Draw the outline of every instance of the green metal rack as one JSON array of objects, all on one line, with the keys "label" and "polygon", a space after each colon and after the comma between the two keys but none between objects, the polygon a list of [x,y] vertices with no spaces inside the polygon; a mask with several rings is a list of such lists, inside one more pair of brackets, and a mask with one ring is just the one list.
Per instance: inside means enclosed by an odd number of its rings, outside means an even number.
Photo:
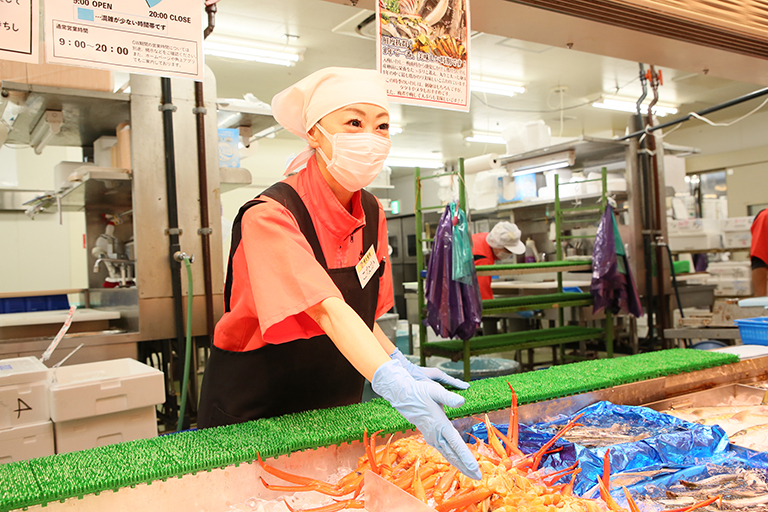
[{"label": "green metal rack", "polygon": [[448,357],[455,361],[464,360],[464,380],[470,380],[470,356],[495,353],[505,350],[522,350],[549,346],[554,347],[559,346],[561,360],[566,361],[565,344],[604,338],[608,357],[613,358],[613,319],[610,312],[606,312],[605,329],[565,325],[564,308],[588,306],[594,304],[590,293],[572,293],[563,291],[562,272],[591,269],[591,264],[581,261],[567,261],[563,259],[562,241],[576,238],[592,238],[595,236],[562,236],[563,224],[573,221],[565,217],[575,213],[581,216],[591,211],[602,215],[607,204],[607,173],[603,169],[601,178],[584,182],[602,181],[602,197],[599,205],[565,209],[561,207],[559,177],[555,176],[555,212],[557,261],[516,264],[476,266],[478,275],[510,275],[552,272],[557,272],[557,293],[495,299],[483,301],[483,315],[487,315],[543,309],[559,309],[557,328],[479,336],[474,337],[469,340],[454,340],[427,342],[427,328],[423,321],[425,306],[424,279],[421,272],[425,269],[422,243],[433,241],[422,236],[423,217],[422,212],[428,210],[443,210],[444,206],[422,206],[422,180],[457,175],[459,179],[459,207],[466,208],[463,158],[458,160],[458,171],[422,177],[419,168],[415,168],[415,217],[417,232],[417,284],[421,364],[425,365],[427,356],[434,355]]}]

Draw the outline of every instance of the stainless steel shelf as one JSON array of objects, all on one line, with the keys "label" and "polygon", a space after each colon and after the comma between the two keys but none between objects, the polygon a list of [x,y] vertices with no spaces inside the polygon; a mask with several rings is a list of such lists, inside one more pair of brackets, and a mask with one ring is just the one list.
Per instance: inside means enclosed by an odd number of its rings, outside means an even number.
[{"label": "stainless steel shelf", "polygon": [[16,117],[6,143],[15,144],[29,144],[32,131],[40,120],[46,110],[62,111],[64,120],[60,132],[52,137],[48,145],[55,146],[91,146],[96,139],[103,135],[114,135],[117,125],[130,120],[130,95],[123,93],[112,93],[14,83],[3,81],[1,90],[12,98],[16,98],[25,102],[26,108]]}]

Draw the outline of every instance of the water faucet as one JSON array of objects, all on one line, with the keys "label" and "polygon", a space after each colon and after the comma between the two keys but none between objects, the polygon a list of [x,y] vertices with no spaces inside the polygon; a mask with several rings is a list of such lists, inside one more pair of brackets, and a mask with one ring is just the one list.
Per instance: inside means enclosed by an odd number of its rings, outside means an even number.
[{"label": "water faucet", "polygon": [[124,265],[133,263],[133,261],[125,259],[121,259],[109,258],[99,257],[95,262],[93,269],[93,273],[98,273],[99,269],[99,264],[103,262],[114,263]]}]

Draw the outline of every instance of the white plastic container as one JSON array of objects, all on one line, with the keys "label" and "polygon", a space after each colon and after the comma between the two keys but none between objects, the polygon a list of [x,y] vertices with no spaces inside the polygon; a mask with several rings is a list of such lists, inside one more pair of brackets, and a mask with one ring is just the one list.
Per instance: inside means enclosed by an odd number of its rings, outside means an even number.
[{"label": "white plastic container", "polygon": [[156,437],[157,433],[156,411],[154,406],[147,406],[136,409],[98,416],[54,423],[56,448],[56,453],[64,453],[140,439]]},{"label": "white plastic container", "polygon": [[668,223],[668,227],[671,225],[674,231],[683,234],[692,234],[706,232],[718,232],[718,224],[716,219],[689,218],[689,219],[670,220]]},{"label": "white plastic container", "polygon": [[673,233],[669,234],[669,248],[673,251],[701,251],[722,248],[722,242],[720,234],[707,232],[695,233]]},{"label": "white plastic container", "polygon": [[55,454],[54,443],[53,425],[50,420],[40,423],[15,427],[0,431],[0,464],[21,461]]},{"label": "white plastic container", "polygon": [[59,422],[102,415],[159,404],[165,401],[164,378],[161,371],[132,359],[121,359],[59,367],[53,375],[53,382],[50,387],[50,417],[55,422]]},{"label": "white plastic container", "polygon": [[710,263],[707,267],[707,271],[713,278],[720,279],[751,279],[751,266],[748,261],[740,262],[718,262]]},{"label": "white plastic container", "polygon": [[546,171],[544,173],[546,183],[546,187],[554,191],[555,187],[555,176],[559,176],[559,183],[562,191],[563,186],[571,180],[573,175],[573,171],[566,169],[560,169],[556,170]]},{"label": "white plastic container", "polygon": [[748,296],[752,295],[752,286],[751,279],[714,278],[710,278],[707,282],[708,284],[717,286],[714,292],[714,296],[727,297],[735,297]]},{"label": "white plastic container", "polygon": [[741,232],[750,230],[755,217],[753,216],[749,216],[747,217],[736,217],[721,219],[721,229],[726,232]]},{"label": "white plastic container", "polygon": [[24,357],[0,360],[0,430],[22,426],[42,423],[50,419],[48,394],[50,378],[50,370],[35,357]]},{"label": "white plastic container", "polygon": [[729,231],[723,233],[723,240],[724,248],[750,248],[751,246],[752,236],[750,231]]}]

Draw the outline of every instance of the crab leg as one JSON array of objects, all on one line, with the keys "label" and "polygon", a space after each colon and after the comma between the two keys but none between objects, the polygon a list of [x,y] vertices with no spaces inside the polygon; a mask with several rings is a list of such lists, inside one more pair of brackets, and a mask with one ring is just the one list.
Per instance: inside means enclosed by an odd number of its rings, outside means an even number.
[{"label": "crab leg", "polygon": [[291,474],[270,466],[263,462],[257,451],[257,458],[261,466],[267,473],[297,485],[301,487],[291,488],[295,491],[301,491],[303,486],[308,490],[315,490],[333,496],[342,496],[345,494],[338,494],[340,491],[335,487],[330,484],[314,479]]},{"label": "crab leg", "polygon": [[487,489],[476,489],[454,497],[445,501],[436,507],[437,512],[446,512],[450,510],[469,506],[481,502],[492,495],[494,491]]},{"label": "crab leg", "polygon": [[290,512],[333,512],[345,509],[364,509],[365,505],[364,501],[354,500],[337,501],[336,503],[320,507],[308,509],[293,509],[284,498],[284,503]]},{"label": "crab leg", "polygon": [[[365,429],[363,435],[363,441],[370,466],[372,471],[378,475],[380,471],[375,459],[371,444],[374,443],[372,439],[370,444],[367,436],[367,429]],[[376,433],[373,437],[375,438]]]},{"label": "crab leg", "polygon": [[625,486],[621,486],[627,500],[628,505],[630,509],[630,512],[640,512],[640,510],[634,500]]},{"label": "crab leg", "polygon": [[[610,491],[610,449],[607,449],[604,455],[603,460],[603,471],[602,480],[606,495]],[[601,497],[605,500],[607,499],[603,494],[603,488],[601,485]]]},{"label": "crab leg", "polygon": [[519,439],[519,416],[517,398],[516,394],[511,384],[507,382],[510,388],[512,395],[512,399],[510,411],[510,417],[507,435],[507,447],[510,453],[514,453],[520,456],[524,456],[521,450],[520,452],[518,445]]},{"label": "crab leg", "polygon": [[577,421],[585,413],[582,413],[575,417],[564,427],[535,453],[533,460],[532,470],[535,471],[538,467],[544,455],[557,440],[577,425]]}]

